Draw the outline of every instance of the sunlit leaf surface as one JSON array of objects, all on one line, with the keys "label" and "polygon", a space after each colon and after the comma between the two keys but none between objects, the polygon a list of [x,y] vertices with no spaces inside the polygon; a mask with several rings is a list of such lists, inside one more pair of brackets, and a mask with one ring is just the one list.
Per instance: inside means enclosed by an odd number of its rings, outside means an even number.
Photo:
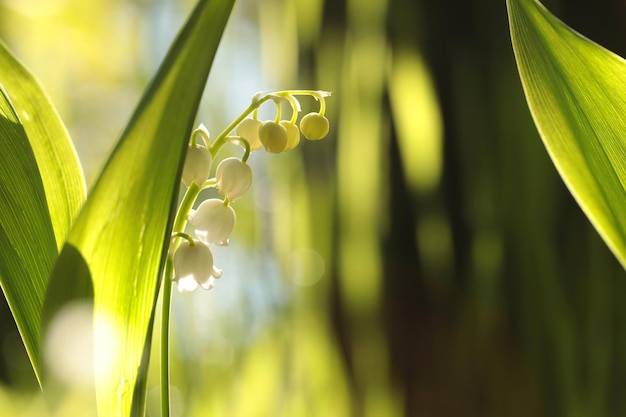
[{"label": "sunlit leaf surface", "polygon": [[3,89],[0,99],[0,218],[0,281],[36,374],[40,378],[39,334],[41,322],[41,311],[49,275],[60,248],[74,219],[85,197],[84,179],[72,143],[56,111],[39,85],[29,72],[14,58],[4,45],[0,42],[0,85]]},{"label": "sunlit leaf surface", "polygon": [[[180,169],[197,108],[215,53],[234,0],[212,0],[200,2],[180,34],[142,100],[93,189],[64,247],[53,278],[56,285],[70,287],[89,279],[93,281],[95,338],[96,390],[99,415],[108,416],[143,415],[145,391],[145,346],[149,342],[158,287],[159,273],[164,261],[179,182]],[[58,298],[49,303],[59,304]]]},{"label": "sunlit leaf surface", "polygon": [[553,16],[540,4],[532,0],[508,0],[511,36],[522,82],[533,118],[551,157],[568,187],[593,224],[622,264],[626,266],[626,90],[626,61],[577,33]]}]

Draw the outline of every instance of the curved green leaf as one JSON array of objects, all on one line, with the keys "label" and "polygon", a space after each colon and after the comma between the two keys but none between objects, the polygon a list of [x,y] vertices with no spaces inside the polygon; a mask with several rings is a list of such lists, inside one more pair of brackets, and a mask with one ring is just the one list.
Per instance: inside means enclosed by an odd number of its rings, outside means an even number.
[{"label": "curved green leaf", "polygon": [[539,3],[533,0],[507,0],[511,37],[524,90],[534,120],[547,149],[565,183],[595,227],[625,268],[626,266],[626,115],[626,61],[579,34],[552,15]]},{"label": "curved green leaf", "polygon": [[39,336],[41,324],[41,310],[50,272],[72,222],[85,198],[84,178],[74,149],[66,130],[50,101],[34,78],[11,54],[0,41],[0,85],[2,89],[0,100],[0,219],[0,284],[13,314],[36,375],[40,378]]},{"label": "curved green leaf", "polygon": [[65,241],[66,236],[84,201],[86,194],[85,181],[77,155],[70,137],[55,108],[39,84],[24,66],[0,43],[0,82],[5,88],[29,140],[37,162],[43,183],[49,212],[58,248],[60,249]]},{"label": "curved green leaf", "polygon": [[[99,415],[106,416],[143,415],[145,391],[145,376],[148,348],[159,284],[159,275],[165,260],[180,180],[180,174],[190,132],[205,83],[234,0],[201,0],[176,40],[144,96],[94,187],[69,236],[52,278],[57,286],[74,286],[91,279],[93,283],[96,380],[96,391]],[[55,291],[45,303],[59,304],[61,292]]]}]

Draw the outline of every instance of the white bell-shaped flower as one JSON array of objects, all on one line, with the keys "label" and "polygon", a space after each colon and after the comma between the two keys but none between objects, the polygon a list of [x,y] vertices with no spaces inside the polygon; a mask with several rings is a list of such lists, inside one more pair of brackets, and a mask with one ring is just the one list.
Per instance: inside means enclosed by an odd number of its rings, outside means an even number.
[{"label": "white bell-shaped flower", "polygon": [[230,157],[221,161],[216,170],[216,178],[218,190],[228,198],[232,202],[240,198],[249,188],[252,182],[252,172],[251,167],[240,159],[235,157]]},{"label": "white bell-shaped flower", "polygon": [[211,250],[206,245],[199,241],[194,241],[194,246],[187,240],[183,240],[173,256],[174,274],[174,279],[180,292],[187,292],[194,291],[198,285],[207,290],[214,288],[214,279],[221,277],[221,271],[215,268],[213,262],[213,256]]},{"label": "white bell-shaped flower", "polygon": [[329,122],[327,118],[318,113],[310,113],[303,117],[300,123],[300,128],[302,133],[307,139],[312,140],[319,140],[324,138],[328,134],[329,130]]},{"label": "white bell-shaped flower", "polygon": [[236,129],[236,135],[241,137],[247,140],[250,146],[250,152],[255,151],[264,147],[259,138],[259,129],[263,123],[259,120],[250,118],[247,118],[242,121]]},{"label": "white bell-shaped flower", "polygon": [[294,124],[284,120],[280,122],[280,125],[284,127],[287,133],[287,143],[283,151],[288,151],[295,148],[299,144],[300,140],[300,131],[298,127]]},{"label": "white bell-shaped flower", "polygon": [[267,151],[273,153],[278,153],[283,152],[287,144],[288,138],[286,129],[278,123],[271,121],[266,121],[260,126],[258,135],[260,140]]},{"label": "white bell-shaped flower", "polygon": [[202,186],[209,176],[212,164],[212,157],[210,151],[204,147],[200,146],[190,146],[188,149],[182,175],[182,182],[188,187],[194,182],[198,187],[202,187]]},{"label": "white bell-shaped flower", "polygon": [[235,212],[230,205],[226,205],[221,199],[209,199],[202,202],[197,209],[190,214],[188,220],[195,229],[195,234],[203,243],[208,244],[212,243],[223,246],[228,245],[228,240],[235,224],[236,217]]}]

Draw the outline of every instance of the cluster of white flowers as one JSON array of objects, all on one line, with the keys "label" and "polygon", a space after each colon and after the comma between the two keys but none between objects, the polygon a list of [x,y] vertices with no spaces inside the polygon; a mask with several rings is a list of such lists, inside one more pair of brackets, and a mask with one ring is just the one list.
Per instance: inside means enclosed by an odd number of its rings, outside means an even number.
[{"label": "cluster of white flowers", "polygon": [[[254,96],[251,105],[211,143],[209,132],[202,124],[193,131],[182,174],[182,182],[188,189],[185,198],[189,196],[194,200],[202,189],[215,186],[224,199],[214,198],[204,200],[196,209],[186,213],[180,213],[184,208],[182,203],[177,216],[184,215],[194,229],[196,240],[178,230],[174,230],[174,238],[184,238],[175,250],[172,260],[175,272],[172,278],[180,292],[194,291],[198,286],[208,290],[214,287],[215,281],[223,273],[214,266],[213,254],[209,245],[227,246],[236,221],[236,214],[231,204],[244,195],[251,185],[253,174],[247,160],[251,152],[264,148],[268,152],[279,153],[294,149],[300,142],[300,132],[309,140],[318,140],[325,137],[329,130],[329,123],[324,115],[325,107],[324,99],[329,93],[321,91],[298,90],[277,92],[262,96],[258,94]],[[223,159],[216,168],[214,178],[210,178],[213,159],[225,142],[233,142],[243,147],[245,151],[243,158],[231,157]],[[311,95],[320,102],[320,112],[310,113],[301,118],[299,129],[296,123],[300,108],[296,95]],[[277,108],[277,115],[275,120],[263,122],[257,119],[259,107],[268,100],[273,100]],[[290,103],[292,110],[291,120],[281,120],[281,102]],[[228,136],[232,131],[236,131],[234,136]],[[203,144],[198,144],[198,139],[202,139]]]}]

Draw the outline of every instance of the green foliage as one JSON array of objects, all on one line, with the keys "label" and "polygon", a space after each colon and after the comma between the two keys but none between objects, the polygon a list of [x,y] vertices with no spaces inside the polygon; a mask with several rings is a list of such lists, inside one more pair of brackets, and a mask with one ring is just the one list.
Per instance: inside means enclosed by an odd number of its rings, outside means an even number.
[{"label": "green foliage", "polygon": [[537,127],[550,155],[563,179],[586,214],[622,265],[626,267],[626,146],[623,138],[626,130],[626,61],[582,36],[549,13],[541,4],[532,0],[508,0],[511,36],[520,74],[528,103]]},{"label": "green foliage", "polygon": [[145,406],[145,381],[155,304],[169,240],[185,151],[203,89],[234,0],[201,0],[179,35],[141,101],[78,216],[77,212],[84,199],[84,181],[70,140],[54,109],[33,79],[2,46],[0,53],[0,80],[5,90],[0,97],[0,140],[3,148],[0,164],[0,281],[19,327],[37,375],[41,376],[40,332],[43,310],[46,321],[66,303],[78,297],[93,296],[96,369],[96,389],[99,415],[143,415]]},{"label": "green foliage", "polygon": [[11,54],[0,42],[0,84],[2,88],[0,100],[0,176],[0,283],[10,306],[37,377],[41,378],[41,368],[39,348],[39,336],[41,324],[41,309],[51,269],[71,225],[85,197],[84,179],[72,143],[54,107],[35,79]]},{"label": "green foliage", "polygon": [[[68,238],[67,246],[80,254],[88,268],[80,270],[90,274],[94,289],[95,356],[99,365],[96,371],[96,390],[100,415],[128,415],[132,406],[133,414],[142,415],[146,387],[135,385],[145,380],[147,351],[144,346],[149,342],[160,277],[168,246],[180,179],[181,167],[198,104],[224,28],[232,6],[233,0],[215,0],[200,2],[170,51],[156,77],[145,94],[114,152],[108,161]],[[71,287],[73,281],[84,281],[84,276],[74,275],[72,267],[54,272]],[[61,253],[61,262],[66,252]]]}]

